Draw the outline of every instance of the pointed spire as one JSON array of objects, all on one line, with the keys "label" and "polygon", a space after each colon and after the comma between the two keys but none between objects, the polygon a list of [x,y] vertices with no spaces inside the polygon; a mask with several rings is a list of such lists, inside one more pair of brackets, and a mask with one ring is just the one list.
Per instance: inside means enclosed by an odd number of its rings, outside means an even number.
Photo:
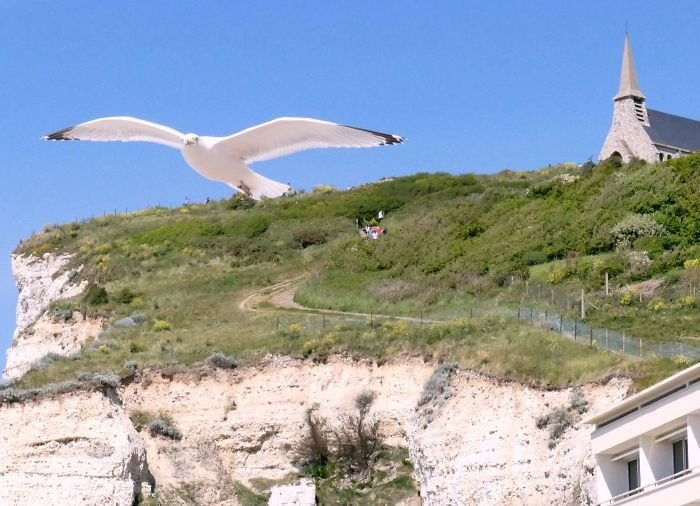
[{"label": "pointed spire", "polygon": [[626,32],[621,72],[620,85],[618,93],[613,99],[616,100],[628,97],[634,97],[642,99],[646,98],[639,88],[629,38],[629,34]]}]

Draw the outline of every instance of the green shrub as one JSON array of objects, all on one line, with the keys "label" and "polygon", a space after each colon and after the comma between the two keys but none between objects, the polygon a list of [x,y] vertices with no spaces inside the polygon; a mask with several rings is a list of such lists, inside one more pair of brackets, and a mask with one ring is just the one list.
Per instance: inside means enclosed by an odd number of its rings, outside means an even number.
[{"label": "green shrub", "polygon": [[139,409],[134,409],[129,412],[129,417],[136,430],[139,431],[147,426],[155,417],[151,412]]},{"label": "green shrub", "polygon": [[324,244],[328,239],[328,232],[315,226],[310,225],[297,228],[292,233],[294,242],[296,246],[302,249],[315,245]]},{"label": "green shrub", "polygon": [[417,405],[422,406],[431,402],[436,401],[440,403],[452,396],[452,390],[450,384],[450,380],[452,376],[457,370],[457,365],[453,363],[444,363],[437,366],[424,386],[423,391]]},{"label": "green shrub", "polygon": [[634,248],[639,251],[646,251],[652,259],[656,258],[664,252],[666,248],[666,242],[664,237],[652,236],[650,237],[644,237],[637,239],[634,243]]},{"label": "green shrub", "polygon": [[635,241],[640,238],[652,236],[660,236],[666,233],[665,227],[653,219],[650,215],[642,214],[630,214],[612,228],[611,233],[617,249],[629,249]]},{"label": "green shrub", "polygon": [[584,398],[582,390],[578,387],[572,389],[569,398],[570,408],[579,414],[583,414],[588,411],[589,402]]},{"label": "green shrub", "polygon": [[182,440],[182,435],[175,426],[172,420],[168,415],[160,414],[157,418],[148,423],[147,427],[151,436],[160,436],[177,441]]},{"label": "green shrub", "polygon": [[107,292],[105,288],[93,283],[89,283],[84,293],[83,298],[84,303],[90,306],[95,306],[107,304],[109,301],[109,297]]},{"label": "green shrub", "polygon": [[218,368],[227,369],[233,369],[238,367],[238,361],[232,356],[227,356],[220,352],[217,352],[207,357],[206,362]]},{"label": "green shrub", "polygon": [[140,295],[132,291],[128,288],[124,288],[112,296],[112,300],[118,303],[125,304],[130,304],[134,299]]},{"label": "green shrub", "polygon": [[246,196],[242,193],[237,193],[225,202],[225,206],[229,209],[236,210],[245,210],[253,208],[255,205],[255,200]]},{"label": "green shrub", "polygon": [[271,222],[268,217],[260,214],[255,214],[246,219],[242,224],[242,233],[246,238],[251,239],[261,235],[267,231]]},{"label": "green shrub", "polygon": [[545,254],[540,251],[530,251],[525,253],[523,260],[525,264],[530,266],[542,264],[547,262],[548,260]]},{"label": "green shrub", "polygon": [[575,423],[574,416],[580,416],[588,410],[589,404],[584,397],[580,388],[576,387],[570,392],[569,399],[569,405],[555,408],[547,414],[539,416],[536,420],[536,426],[539,430],[547,428],[549,432],[549,441],[548,445],[550,449],[554,448],[565,431]]},{"label": "green shrub", "polygon": [[486,229],[486,228],[482,222],[477,219],[473,219],[459,226],[459,227],[456,233],[456,237],[464,240],[480,236]]},{"label": "green shrub", "polygon": [[96,387],[106,387],[117,388],[121,383],[121,379],[116,374],[109,372],[92,372],[90,373],[80,373],[77,377],[80,382]]},{"label": "green shrub", "polygon": [[294,323],[287,326],[281,326],[277,334],[281,337],[296,339],[302,336],[304,332],[304,327],[300,324]]},{"label": "green shrub", "polygon": [[45,369],[57,361],[61,359],[61,356],[53,352],[49,352],[42,357],[31,365],[30,368],[31,371],[37,371]]},{"label": "green shrub", "polygon": [[141,353],[145,351],[145,347],[140,343],[132,341],[129,345],[129,352],[132,354]]}]

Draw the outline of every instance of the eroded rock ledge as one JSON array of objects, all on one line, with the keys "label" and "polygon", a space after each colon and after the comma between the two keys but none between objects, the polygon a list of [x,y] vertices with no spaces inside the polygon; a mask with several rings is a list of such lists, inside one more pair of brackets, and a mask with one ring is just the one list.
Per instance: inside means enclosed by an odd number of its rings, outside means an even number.
[{"label": "eroded rock ledge", "polygon": [[[433,504],[583,504],[595,501],[589,428],[578,423],[566,431],[556,447],[549,449],[549,434],[535,426],[536,417],[568,402],[569,390],[543,391],[512,382],[500,382],[469,371],[459,371],[452,377],[452,395],[432,408],[430,419],[417,406],[424,385],[436,366],[414,358],[381,365],[336,357],[321,365],[277,356],[258,366],[229,371],[204,367],[176,374],[147,373],[117,390],[113,400],[98,392],[82,392],[0,408],[0,504],[71,504],[78,502],[86,504],[130,504],[135,494],[146,491],[151,471],[158,490],[165,491],[185,484],[196,485],[198,504],[237,504],[236,496],[225,488],[225,483],[241,483],[262,492],[297,475],[293,462],[293,448],[302,431],[305,410],[316,404],[320,413],[331,421],[350,408],[356,394],[367,387],[378,394],[371,413],[382,421],[382,430],[388,444],[408,448],[421,494],[414,503]],[[183,436],[179,442],[135,431],[127,415],[134,409],[168,413]],[[614,379],[605,385],[586,385],[582,390],[595,412],[624,398],[629,382]]]},{"label": "eroded rock ledge", "polygon": [[145,447],[142,439],[133,427],[115,393],[107,395],[101,392],[76,392],[58,397],[0,407],[0,505],[67,505],[71,504],[110,505],[131,505],[136,495],[142,492],[150,493],[153,480],[148,470]]},{"label": "eroded rock ledge", "polygon": [[70,255],[54,255],[47,253],[41,257],[18,255],[12,255],[12,272],[19,291],[16,315],[16,327],[11,345],[6,354],[6,365],[2,379],[9,380],[17,378],[26,372],[32,364],[48,353],[54,353],[65,356],[77,351],[88,338],[95,337],[101,328],[101,321],[88,320],[77,314],[71,323],[55,322],[46,312],[51,302],[76,296],[83,292],[86,281],[76,283],[72,281],[79,270],[66,269],[71,259]]}]

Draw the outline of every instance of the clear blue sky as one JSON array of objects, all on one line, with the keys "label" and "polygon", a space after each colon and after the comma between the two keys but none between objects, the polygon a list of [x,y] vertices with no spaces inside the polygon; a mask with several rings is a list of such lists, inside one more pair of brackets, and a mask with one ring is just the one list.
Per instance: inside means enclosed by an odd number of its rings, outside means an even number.
[{"label": "clear blue sky", "polygon": [[598,153],[610,123],[626,22],[630,31],[641,87],[651,107],[699,119],[700,39],[696,20],[700,18],[700,3],[693,1],[507,1],[306,1],[302,2],[168,1],[71,2],[0,0],[0,156],[2,229],[0,239],[0,368],[14,327],[16,292],[10,273],[9,255],[20,239],[50,223],[59,223],[111,211],[181,203],[231,195],[228,187],[201,178],[188,168],[177,151],[158,145],[110,143],[49,143],[38,140],[43,134],[93,118],[114,115],[133,115],[204,135],[224,135],[279,116],[307,116],[404,135],[408,141],[402,146],[372,150],[335,150],[308,152],[255,166],[263,174],[305,188],[321,183],[342,187],[383,177],[424,171],[491,172],[505,168],[532,169],[563,161],[584,161]]}]

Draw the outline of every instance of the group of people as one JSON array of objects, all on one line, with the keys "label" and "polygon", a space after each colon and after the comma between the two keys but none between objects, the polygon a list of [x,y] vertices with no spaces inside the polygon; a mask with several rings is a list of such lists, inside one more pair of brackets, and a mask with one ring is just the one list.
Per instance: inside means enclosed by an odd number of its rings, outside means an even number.
[{"label": "group of people", "polygon": [[372,240],[376,240],[382,235],[386,234],[386,229],[378,226],[366,226],[362,228],[360,232],[362,236]]},{"label": "group of people", "polygon": [[384,212],[380,211],[377,216],[377,219],[372,219],[369,224],[364,224],[364,219],[360,218],[356,218],[356,224],[360,232],[361,236],[369,239],[376,240],[381,236],[387,234],[387,229],[381,227],[377,225],[384,217]]}]

